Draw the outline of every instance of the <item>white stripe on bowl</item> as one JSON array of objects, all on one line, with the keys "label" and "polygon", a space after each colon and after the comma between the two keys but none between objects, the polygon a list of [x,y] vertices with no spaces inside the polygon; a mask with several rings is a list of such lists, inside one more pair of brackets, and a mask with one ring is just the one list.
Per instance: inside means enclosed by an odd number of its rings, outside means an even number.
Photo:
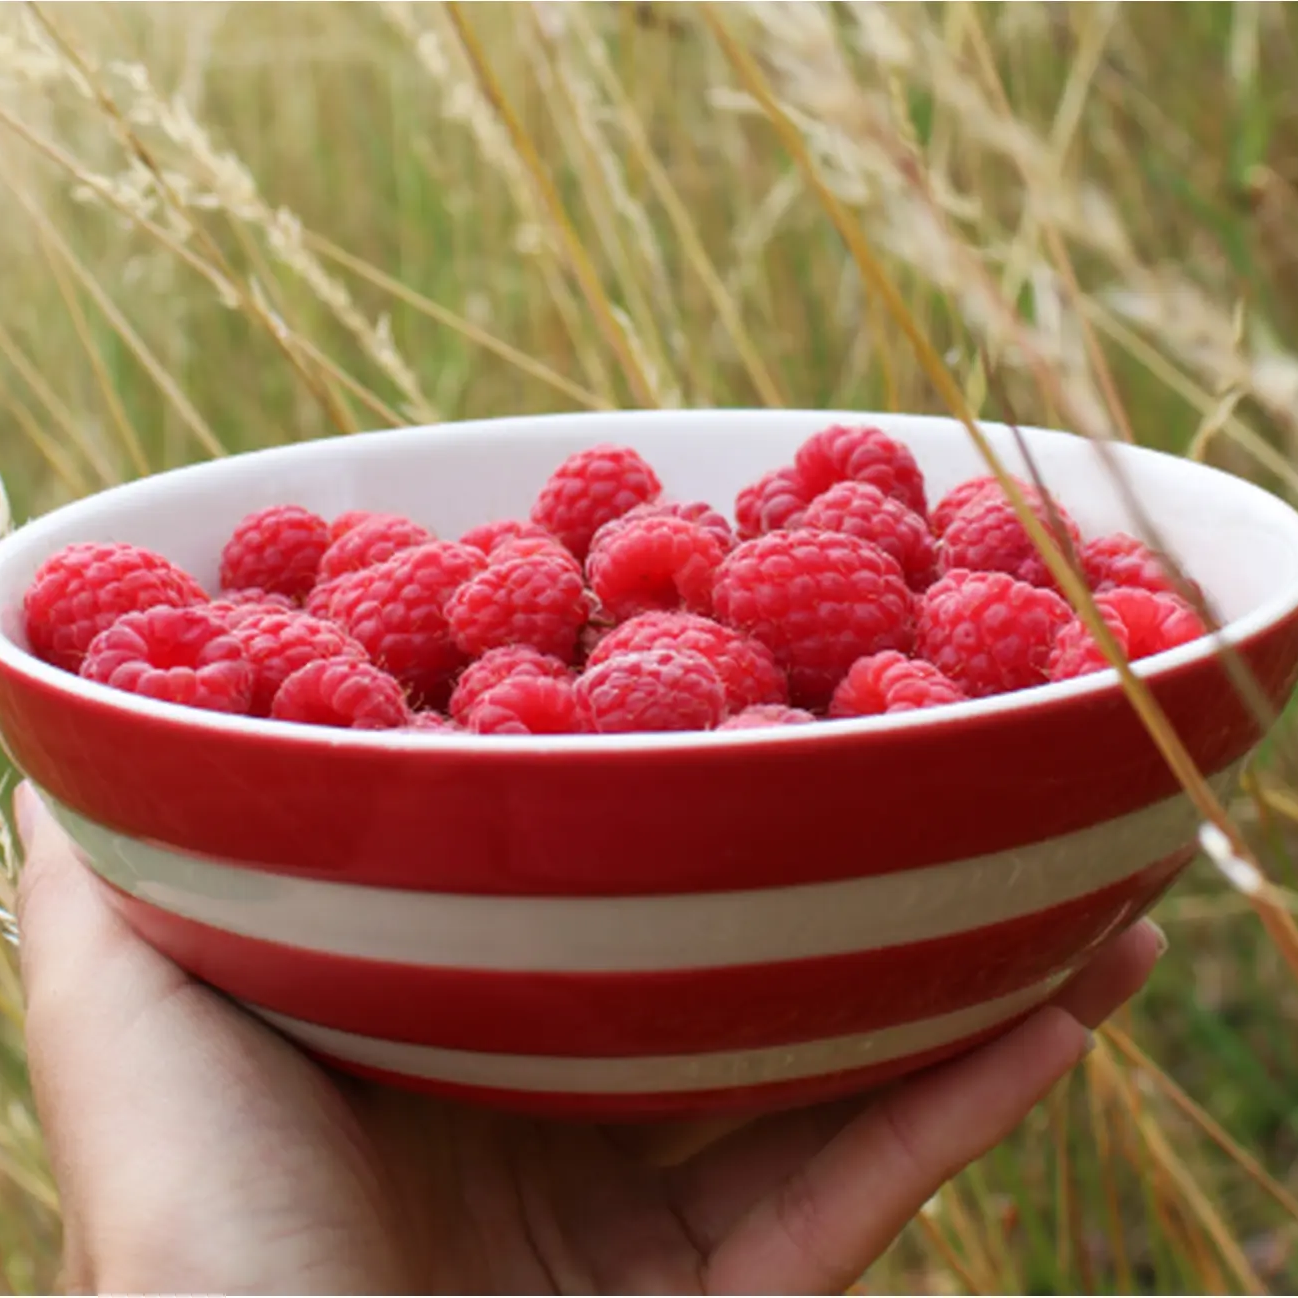
[{"label": "white stripe on bowl", "polygon": [[[214,861],[139,841],[99,826],[47,797],[54,813],[98,872],[118,888],[154,906],[227,932],[335,955],[413,965],[506,971],[627,972],[774,962],[895,946],[945,936],[1033,913],[1113,884],[1193,841],[1198,820],[1192,804],[1180,795],[1131,814],[1022,848],[925,868],[837,882],[732,892],[598,898],[465,895],[366,887],[276,874]],[[1236,766],[1210,781],[1220,793],[1235,779]],[[862,855],[869,854],[868,829],[863,828]]]},{"label": "white stripe on bowl", "polygon": [[338,1059],[407,1077],[476,1087],[528,1092],[598,1095],[683,1092],[743,1087],[815,1077],[901,1059],[951,1043],[997,1025],[1042,1002],[1068,978],[1066,972],[1007,995],[940,1016],[861,1034],[777,1047],[680,1056],[598,1058],[530,1056],[474,1052],[388,1041],[328,1028],[248,1005],[248,1009],[294,1040]]}]

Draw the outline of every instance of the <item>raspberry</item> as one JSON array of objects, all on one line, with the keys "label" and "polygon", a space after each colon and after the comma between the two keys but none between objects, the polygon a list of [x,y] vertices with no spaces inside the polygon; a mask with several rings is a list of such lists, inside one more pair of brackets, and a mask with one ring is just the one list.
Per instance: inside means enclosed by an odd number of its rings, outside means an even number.
[{"label": "raspberry", "polygon": [[558,658],[544,654],[528,645],[511,645],[490,650],[466,668],[459,678],[450,699],[449,708],[452,717],[462,725],[467,724],[469,716],[478,699],[497,685],[517,675],[534,675],[562,679],[571,678],[570,668]]},{"label": "raspberry", "polygon": [[913,599],[897,561],[873,544],[843,533],[799,531],[773,533],[740,544],[719,568],[713,593],[717,619],[765,644],[788,674],[793,703],[815,709],[827,703],[836,685],[857,658],[885,649],[909,650],[913,637]]},{"label": "raspberry", "polygon": [[895,497],[921,517],[927,518],[927,506],[923,476],[910,450],[877,427],[834,425],[815,433],[801,446],[795,457],[795,467],[814,498],[838,482],[849,480],[868,482],[886,495]]},{"label": "raspberry", "polygon": [[474,548],[489,556],[503,543],[520,539],[558,541],[547,529],[531,521],[515,519],[504,519],[472,528],[460,538],[460,543]]},{"label": "raspberry", "polygon": [[287,611],[293,610],[298,607],[293,599],[285,595],[268,591],[255,587],[232,590],[222,590],[213,604],[219,603],[223,606],[253,606],[278,608]]},{"label": "raspberry", "polygon": [[[1157,593],[1179,594],[1178,585],[1173,569],[1158,553],[1137,539],[1122,532],[1093,539],[1082,546],[1080,554],[1082,569],[1090,589],[1096,593],[1116,587],[1137,588]],[[1186,583],[1195,597],[1202,600],[1202,592],[1197,584],[1187,579]]]},{"label": "raspberry", "polygon": [[457,589],[444,610],[457,647],[471,657],[508,645],[526,645],[568,661],[573,658],[579,634],[589,615],[589,600],[580,573],[563,560],[543,553],[490,565]]},{"label": "raspberry", "polygon": [[147,610],[124,614],[92,641],[79,670],[84,678],[121,690],[172,703],[227,713],[246,714],[252,697],[253,671],[241,646],[219,617],[199,606],[182,608],[159,605]]},{"label": "raspberry", "polygon": [[317,618],[326,619],[330,617],[330,609],[333,598],[347,583],[350,578],[355,577],[357,573],[350,573],[330,581],[318,583],[307,596],[303,606],[305,612]]},{"label": "raspberry", "polygon": [[835,691],[829,706],[829,716],[837,718],[860,717],[915,710],[959,702],[966,699],[965,692],[929,662],[909,659],[893,650],[857,660]]},{"label": "raspberry", "polygon": [[803,512],[815,494],[802,480],[797,470],[791,467],[781,467],[769,472],[738,493],[735,504],[737,532],[740,539],[751,539],[779,529],[795,527],[801,522]]},{"label": "raspberry", "polygon": [[162,605],[181,607],[206,603],[208,597],[196,580],[164,557],[130,544],[89,542],[69,545],[44,561],[24,595],[23,608],[26,634],[32,652],[51,664],[76,672],[92,640],[124,614]]},{"label": "raspberry", "polygon": [[[1129,661],[1135,661],[1195,640],[1206,633],[1207,629],[1199,615],[1178,596],[1131,587],[1116,587],[1095,597],[1095,605]],[[1075,617],[1060,630],[1048,663],[1050,680],[1064,680],[1106,669],[1110,663],[1080,617]]]},{"label": "raspberry", "polygon": [[681,608],[705,614],[711,611],[713,579],[725,551],[713,533],[702,526],[679,517],[664,516],[642,518],[598,534],[586,562],[592,588],[608,616],[621,621],[644,611]]},{"label": "raspberry", "polygon": [[780,704],[759,704],[747,708],[724,721],[717,729],[725,731],[742,730],[811,723],[816,720],[813,714],[805,710]]},{"label": "raspberry", "polygon": [[412,731],[450,733],[457,732],[462,728],[452,720],[433,710],[423,710],[414,714],[409,722],[401,728]]},{"label": "raspberry", "polygon": [[220,618],[227,627],[232,629],[249,618],[261,615],[297,611],[297,606],[290,602],[287,607],[276,602],[256,602],[242,603],[223,598],[204,605],[206,611]]},{"label": "raspberry", "polygon": [[925,520],[894,497],[887,496],[867,482],[846,481],[833,486],[812,501],[805,512],[800,526],[808,529],[841,532],[872,542],[898,561],[912,590],[922,591],[936,579],[936,552],[933,538]]},{"label": "raspberry", "polygon": [[486,567],[482,553],[454,542],[436,541],[399,552],[383,563],[340,578],[329,602],[329,618],[343,626],[366,650],[371,660],[404,685],[418,706],[441,701],[450,678],[463,662],[463,655],[455,646],[444,609],[454,590]]},{"label": "raspberry", "polygon": [[[960,510],[947,526],[940,545],[940,559],[944,572],[960,569],[1003,572],[1034,585],[1050,587],[1054,585],[1054,579],[1008,499],[1001,492],[988,490]],[[1024,494],[1029,508],[1067,554],[1080,548],[1081,536],[1077,526],[1056,501],[1052,508],[1063,527],[1064,537],[1055,531],[1050,507],[1035,488],[1028,487]]]},{"label": "raspberry", "polygon": [[606,634],[589,654],[588,667],[595,667],[619,654],[671,647],[700,654],[714,667],[725,687],[729,710],[736,713],[755,705],[783,705],[788,697],[787,681],[768,647],[712,620],[688,613],[651,612],[634,617]]},{"label": "raspberry", "polygon": [[343,512],[333,519],[329,526],[330,539],[331,543],[366,521],[378,516],[374,511],[358,509]]},{"label": "raspberry", "polygon": [[727,554],[735,545],[734,532],[728,520],[710,505],[701,501],[685,502],[657,501],[634,507],[625,514],[603,525],[592,542],[591,549],[595,549],[600,543],[601,536],[625,524],[647,518],[673,517],[698,524],[714,536]]},{"label": "raspberry", "polygon": [[602,444],[574,453],[558,467],[543,486],[531,512],[531,521],[549,530],[579,559],[584,559],[593,536],[600,526],[637,505],[656,499],[662,489],[655,472],[640,455],[630,448]]},{"label": "raspberry", "polygon": [[285,679],[301,667],[318,659],[344,657],[359,661],[366,659],[365,649],[338,626],[302,612],[260,612],[238,619],[230,628],[253,668],[254,678],[251,707],[253,715],[268,716],[276,693]]},{"label": "raspberry", "polygon": [[[966,480],[953,488],[941,499],[933,511],[930,519],[931,529],[935,536],[941,537],[957,514],[988,491],[994,491],[1003,498],[1004,494],[997,478],[991,475],[985,475]],[[1023,493],[1031,493],[1033,489],[1029,484],[1017,478],[1011,479]]]},{"label": "raspberry", "polygon": [[579,721],[583,730],[602,733],[704,730],[717,726],[725,717],[725,691],[718,673],[702,655],[673,647],[614,655],[581,675],[574,686]]},{"label": "raspberry", "polygon": [[1070,606],[1054,591],[1021,582],[1004,573],[955,570],[940,578],[919,600],[916,641],[918,653],[974,698],[1020,689],[1043,683],[1055,635],[1072,617]]},{"label": "raspberry", "polygon": [[567,548],[552,537],[524,536],[500,542],[488,556],[488,567],[495,567],[510,560],[542,555],[559,560],[580,575],[582,571],[582,565]]},{"label": "raspberry", "polygon": [[317,515],[298,505],[279,505],[252,513],[241,521],[221,552],[220,583],[222,588],[258,588],[298,600],[304,598],[314,584],[322,558],[330,544],[329,524]]},{"label": "raspberry", "polygon": [[281,684],[272,704],[271,715],[274,719],[315,725],[359,729],[395,729],[410,725],[412,717],[400,684],[394,678],[371,663],[347,658],[316,659],[294,672]]},{"label": "raspberry", "polygon": [[408,519],[397,515],[375,515],[355,525],[329,546],[319,565],[318,584],[324,584],[348,573],[383,563],[397,553],[426,544],[436,539],[431,533]]},{"label": "raspberry", "polygon": [[483,693],[471,711],[469,727],[475,734],[492,735],[551,734],[573,733],[580,729],[572,679],[540,675],[516,674]]}]

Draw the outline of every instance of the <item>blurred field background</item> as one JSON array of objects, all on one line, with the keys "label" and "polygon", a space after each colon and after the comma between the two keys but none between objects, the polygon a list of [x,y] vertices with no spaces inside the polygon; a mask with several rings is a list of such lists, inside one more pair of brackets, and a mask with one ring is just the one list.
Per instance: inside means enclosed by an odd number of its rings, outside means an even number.
[{"label": "blurred field background", "polygon": [[[942,411],[945,403],[874,277],[883,274],[975,413],[1135,440],[1208,460],[1298,498],[1298,142],[1298,18],[1292,6],[1252,4],[806,4],[113,4],[0,6],[0,467],[18,520],[114,481],[213,454],[403,422],[630,405],[798,405]],[[864,1291],[1081,1293],[1292,1292],[1298,1285],[1298,997],[1288,905],[1298,801],[1270,744],[1230,810],[1275,887],[1261,909],[1200,862],[1159,909],[1172,946],[1146,993],[1018,1137],[943,1192],[862,1285]],[[0,961],[0,1289],[47,1292],[57,1281],[59,1214],[25,1085],[15,964],[7,946]]]}]

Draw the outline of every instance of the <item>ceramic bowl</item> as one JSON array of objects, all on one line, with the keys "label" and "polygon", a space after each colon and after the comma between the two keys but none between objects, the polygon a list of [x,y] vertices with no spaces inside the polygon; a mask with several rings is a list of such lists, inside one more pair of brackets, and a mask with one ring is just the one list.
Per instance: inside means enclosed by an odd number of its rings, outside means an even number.
[{"label": "ceramic bowl", "polygon": [[[511,738],[335,731],[181,709],[91,684],[37,661],[25,649],[20,608],[23,590],[44,558],[70,541],[123,540],[154,548],[211,583],[222,542],[245,513],[291,500],[328,515],[358,507],[399,511],[451,538],[487,519],[524,512],[551,469],[572,450],[604,440],[634,445],[652,462],[671,495],[723,504],[829,420],[871,420],[908,443],[926,475],[930,500],[985,468],[963,428],[948,419],[825,412],[713,411],[552,416],[408,429],[293,445],[158,475],[77,502],[26,525],[0,543],[0,731],[16,764],[32,778],[132,926],[179,964],[240,1001],[316,1055],[354,1073],[513,1109],[609,1119],[786,1106],[856,1090],[932,1063],[1005,1029],[1055,990],[1096,945],[1148,910],[1195,854],[1196,815],[1110,672],[930,712],[748,732]],[[1123,445],[1115,464],[1184,568],[1201,583],[1266,697],[1283,705],[1298,676],[1298,514],[1257,486],[1191,462]],[[1137,664],[1198,766],[1224,791],[1262,733],[1207,638]],[[1097,448],[1071,435],[1028,429],[1022,435],[1043,477],[1087,533],[1139,529]],[[1013,472],[1026,472],[1012,431],[990,425],[991,440]]]}]

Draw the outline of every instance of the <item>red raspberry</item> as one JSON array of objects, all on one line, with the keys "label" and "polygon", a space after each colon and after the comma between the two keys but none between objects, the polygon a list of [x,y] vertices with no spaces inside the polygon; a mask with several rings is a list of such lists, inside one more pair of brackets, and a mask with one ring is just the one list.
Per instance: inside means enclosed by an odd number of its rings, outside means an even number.
[{"label": "red raspberry", "polygon": [[463,671],[450,698],[449,709],[452,717],[462,725],[467,725],[471,711],[481,697],[497,685],[517,675],[536,675],[559,679],[570,679],[572,674],[568,666],[557,657],[544,654],[528,645],[510,645],[490,650]]},{"label": "red raspberry", "polygon": [[602,530],[590,552],[587,565],[591,586],[604,611],[615,620],[623,620],[645,611],[682,608],[704,614],[711,611],[713,577],[726,552],[713,534],[702,526],[676,517],[665,516],[639,519],[606,532]]},{"label": "red raspberry", "polygon": [[559,678],[541,675],[516,674],[483,693],[471,712],[469,727],[475,734],[492,735],[560,734],[580,731],[573,681],[568,677]]},{"label": "red raspberry", "polygon": [[305,597],[315,582],[322,558],[330,544],[329,524],[322,518],[298,505],[280,505],[254,512],[241,521],[221,552],[220,583],[222,588],[258,588],[298,600]]},{"label": "red raspberry", "polygon": [[39,568],[22,601],[26,633],[32,653],[51,664],[75,672],[92,640],[124,614],[162,605],[180,607],[207,603],[207,595],[195,579],[162,556],[129,544],[88,542],[69,545],[46,560]]},{"label": "red raspberry", "polygon": [[569,662],[574,655],[578,636],[589,615],[589,599],[580,573],[559,558],[543,554],[494,563],[458,588],[446,605],[446,614],[456,645],[471,658],[505,645],[526,645]]},{"label": "red raspberry", "polygon": [[361,524],[379,516],[375,511],[359,509],[344,512],[333,519],[329,526],[331,543]]},{"label": "red raspberry", "polygon": [[714,667],[700,654],[673,648],[661,648],[615,655],[579,676],[574,688],[579,719],[583,730],[601,733],[701,730],[715,728],[726,715],[724,686]]},{"label": "red raspberry", "polygon": [[[1133,587],[1116,587],[1095,596],[1095,604],[1129,661],[1141,659],[1192,641],[1207,633],[1207,628],[1197,612],[1175,594],[1155,592]],[[1106,669],[1110,663],[1080,617],[1075,617],[1059,631],[1048,665],[1051,680],[1064,680]]]},{"label": "red raspberry", "polygon": [[85,679],[155,699],[214,711],[243,714],[250,708],[254,674],[241,646],[219,618],[200,606],[181,608],[160,605],[144,611],[125,613],[92,641],[79,670]]},{"label": "red raspberry", "polygon": [[260,588],[253,587],[233,590],[222,590],[213,603],[231,607],[241,606],[267,607],[290,611],[298,607],[294,600],[286,595],[266,591]]},{"label": "red raspberry", "polygon": [[449,679],[464,661],[454,642],[444,610],[447,602],[458,587],[484,569],[486,561],[480,552],[453,542],[437,541],[399,552],[383,563],[340,578],[329,604],[329,618],[339,623],[366,649],[371,661],[398,679],[418,705],[439,703],[447,692]]},{"label": "red raspberry", "polygon": [[908,651],[913,640],[913,598],[898,562],[875,545],[844,533],[798,531],[774,533],[742,543],[721,565],[713,591],[717,619],[765,644],[788,674],[793,703],[815,709],[826,704],[839,681],[858,657],[890,648]]},{"label": "red raspberry", "polygon": [[397,729],[411,724],[412,717],[399,681],[371,663],[345,658],[328,658],[310,662],[291,674],[276,693],[271,710],[272,719],[340,728],[367,729]]},{"label": "red raspberry", "polygon": [[1070,606],[1054,591],[1021,582],[1004,573],[957,570],[944,575],[919,599],[916,644],[918,653],[974,698],[1021,689],[1045,682],[1053,639],[1072,616]]},{"label": "red raspberry", "polygon": [[584,559],[594,535],[601,525],[625,513],[636,505],[656,499],[661,491],[661,484],[650,465],[633,449],[606,444],[602,444],[578,452],[569,457],[557,468],[544,485],[531,511],[531,521],[549,530],[579,559]]},{"label": "red raspberry", "polygon": [[[1123,532],[1092,539],[1081,547],[1080,559],[1084,575],[1091,590],[1099,593],[1115,587],[1137,588],[1157,593],[1180,594],[1174,571],[1156,552],[1139,540]],[[1194,596],[1202,600],[1202,592],[1197,584],[1187,579],[1186,583]]]},{"label": "red raspberry", "polygon": [[724,684],[729,711],[739,712],[753,705],[782,705],[788,700],[788,684],[771,651],[763,644],[707,618],[688,613],[670,612],[648,612],[631,619],[606,634],[589,654],[588,667],[594,667],[619,654],[671,647],[698,653],[712,664]]},{"label": "red raspberry", "polygon": [[927,518],[927,506],[923,476],[910,450],[877,427],[834,425],[818,432],[805,441],[795,456],[795,467],[814,498],[839,482],[848,480],[868,482],[886,495],[895,497],[921,517]]},{"label": "red raspberry", "polygon": [[936,579],[936,552],[933,538],[925,520],[894,497],[886,496],[868,482],[845,481],[830,488],[810,503],[800,525],[807,529],[843,532],[873,543],[897,560],[912,590],[922,591]]},{"label": "red raspberry", "polygon": [[[931,529],[935,536],[941,537],[957,514],[984,494],[993,491],[1003,498],[1004,494],[998,479],[991,475],[985,475],[966,480],[953,488],[941,499],[933,511],[930,519]],[[1011,478],[1023,493],[1030,493],[1034,490],[1031,485],[1017,478]]]},{"label": "red raspberry", "polygon": [[[1037,586],[1053,587],[1054,579],[1008,499],[998,491],[988,490],[965,507],[949,522],[939,548],[942,570],[1000,571]],[[1024,494],[1030,509],[1061,546],[1065,554],[1076,553],[1082,543],[1079,529],[1059,503],[1054,501],[1053,510],[1064,530],[1064,537],[1053,531],[1052,509],[1034,488],[1028,487]]]},{"label": "red raspberry", "polygon": [[319,566],[318,583],[322,585],[348,573],[383,563],[398,553],[434,541],[432,533],[408,519],[397,515],[377,515],[357,524],[330,545]]},{"label": "red raspberry", "polygon": [[495,547],[488,556],[488,567],[495,567],[511,560],[542,555],[559,560],[580,575],[582,571],[582,565],[569,550],[552,537],[521,537],[514,539],[504,540]]},{"label": "red raspberry", "polygon": [[474,548],[489,556],[503,543],[519,539],[548,540],[557,543],[557,539],[545,528],[533,522],[511,518],[480,525],[469,530],[460,539],[460,543]]},{"label": "red raspberry", "polygon": [[251,709],[253,715],[268,716],[276,693],[286,678],[301,667],[318,659],[344,657],[359,661],[367,659],[362,646],[338,626],[305,613],[295,612],[254,613],[233,623],[231,628],[253,668],[254,682]]},{"label": "red raspberry", "polygon": [[401,728],[412,731],[450,733],[457,732],[462,728],[449,718],[433,710],[423,710],[414,714],[409,722]]},{"label": "red raspberry", "polygon": [[738,493],[735,504],[737,532],[740,539],[750,539],[777,530],[795,527],[801,522],[803,512],[815,494],[803,481],[795,467],[781,467],[769,472]]},{"label": "red raspberry", "polygon": [[249,618],[265,614],[272,614],[298,611],[297,606],[290,603],[287,609],[278,603],[240,603],[221,598],[203,606],[209,613],[220,618],[228,628],[232,629]]},{"label": "red raspberry", "polygon": [[813,714],[805,710],[780,704],[759,704],[747,708],[724,721],[717,729],[722,731],[768,728],[776,726],[807,724],[816,720]]},{"label": "red raspberry", "polygon": [[959,702],[967,698],[964,691],[929,662],[909,659],[893,650],[857,660],[835,691],[829,706],[829,716],[837,718],[860,717],[915,710]]},{"label": "red raspberry", "polygon": [[592,542],[592,552],[599,544],[603,535],[625,524],[647,518],[673,517],[698,524],[714,536],[727,554],[735,545],[734,532],[728,520],[710,505],[701,501],[685,502],[658,501],[636,506],[625,514],[603,525]]}]

